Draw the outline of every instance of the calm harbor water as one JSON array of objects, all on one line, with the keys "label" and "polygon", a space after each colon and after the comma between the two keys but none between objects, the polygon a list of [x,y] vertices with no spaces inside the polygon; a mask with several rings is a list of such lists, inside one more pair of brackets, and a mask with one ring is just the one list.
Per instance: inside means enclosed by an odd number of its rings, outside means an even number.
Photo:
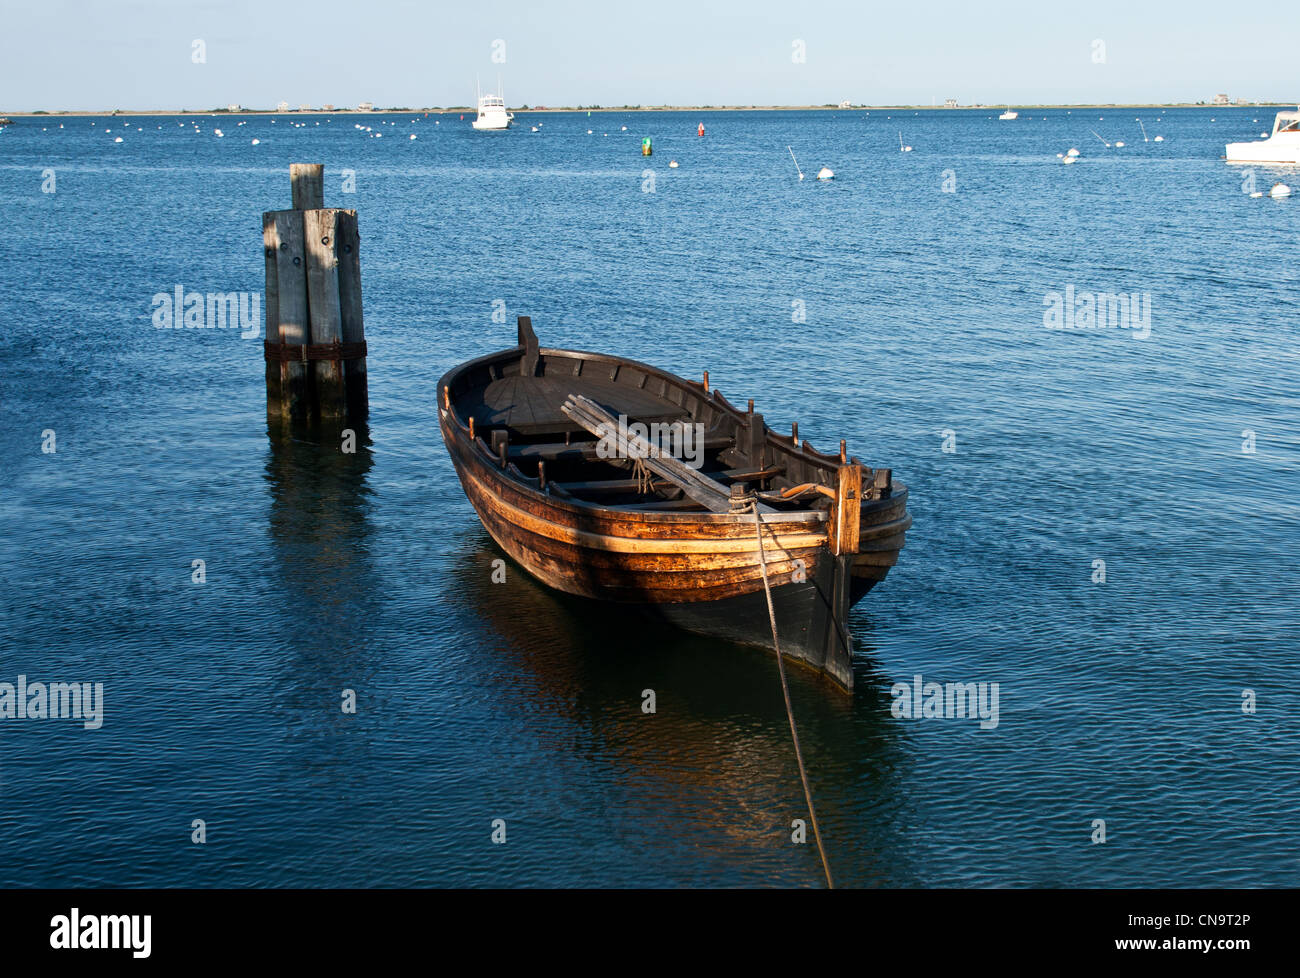
[{"label": "calm harbor water", "polygon": [[[68,720],[0,719],[0,885],[820,886],[816,848],[788,840],[804,808],[772,656],[662,629],[549,592],[511,565],[505,585],[489,579],[496,551],[462,494],[437,432],[434,384],[449,365],[514,343],[514,315],[530,314],[543,344],[626,354],[713,384],[827,450],[837,442],[911,486],[914,524],[898,567],[854,612],[856,694],[849,699],[797,671],[791,688],[836,883],[858,886],[1298,886],[1294,830],[1300,803],[1300,603],[1296,577],[1300,478],[1300,200],[1252,199],[1246,191],[1300,176],[1226,166],[1222,146],[1271,128],[1272,109],[1026,111],[1013,123],[986,111],[522,114],[508,134],[475,134],[455,115],[20,119],[0,133],[0,522],[0,680],[103,682],[103,728]],[[360,452],[341,456],[331,436],[267,439],[260,341],[231,330],[157,330],[150,319],[156,292],[262,292],[261,211],[288,207],[290,161],[325,163],[327,204],[359,210],[372,415]],[[893,717],[891,687],[924,681],[999,683],[999,723]],[[1150,331],[1045,329],[1045,296],[1074,290],[1149,294]],[[357,715],[340,711],[342,689],[358,691]],[[656,690],[658,713],[641,713],[641,690]],[[206,845],[191,843],[192,820],[206,821]],[[507,823],[505,846],[489,839],[496,818]]]}]

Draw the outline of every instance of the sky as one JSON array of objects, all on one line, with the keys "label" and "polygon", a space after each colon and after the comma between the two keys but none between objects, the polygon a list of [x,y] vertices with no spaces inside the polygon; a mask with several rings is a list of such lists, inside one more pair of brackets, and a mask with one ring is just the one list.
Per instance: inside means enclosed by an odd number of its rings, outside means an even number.
[{"label": "sky", "polygon": [[500,78],[510,105],[807,104],[929,104],[953,97],[961,103],[1008,104],[1210,101],[1217,92],[1260,102],[1300,100],[1300,5],[1156,0],[976,3],[921,0],[874,3],[807,0],[641,0],[603,3],[542,0],[423,2],[416,0],[323,0],[295,4],[264,0],[0,0],[0,111],[215,108],[233,104],[270,109],[283,99],[293,105],[451,106],[473,104],[477,78],[489,89]]}]

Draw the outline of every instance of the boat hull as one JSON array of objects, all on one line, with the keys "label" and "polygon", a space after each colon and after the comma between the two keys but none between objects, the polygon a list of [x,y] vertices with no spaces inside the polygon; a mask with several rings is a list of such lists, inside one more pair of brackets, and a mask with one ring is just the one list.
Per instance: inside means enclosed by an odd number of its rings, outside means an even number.
[{"label": "boat hull", "polygon": [[[692,631],[773,649],[758,543],[759,531],[752,514],[622,512],[557,498],[513,479],[481,445],[469,439],[451,411],[439,410],[442,432],[463,489],[487,532],[501,549],[532,576],[558,591],[627,606],[631,617],[650,616]],[[833,555],[824,512],[763,514],[763,555],[775,609],[781,652],[829,676],[846,689],[852,689],[852,639],[847,627],[847,613],[895,564],[909,524],[905,487],[896,484],[889,498],[862,502],[858,552]]]},{"label": "boat hull", "polygon": [[1294,140],[1281,141],[1273,139],[1254,142],[1230,143],[1225,146],[1225,158],[1228,163],[1244,163],[1286,165],[1300,165],[1300,141]]}]

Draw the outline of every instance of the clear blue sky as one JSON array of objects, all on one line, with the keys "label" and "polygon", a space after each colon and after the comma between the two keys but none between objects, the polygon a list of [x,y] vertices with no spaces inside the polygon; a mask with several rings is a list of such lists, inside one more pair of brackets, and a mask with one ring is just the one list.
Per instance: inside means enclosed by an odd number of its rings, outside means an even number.
[{"label": "clear blue sky", "polygon": [[[847,98],[862,103],[923,103],[953,97],[964,103],[1207,101],[1217,92],[1258,100],[1300,100],[1300,7],[1293,3],[1093,1],[981,3],[935,0],[870,4],[811,0],[647,0],[607,4],[550,0],[434,3],[411,0],[327,0],[295,4],[255,0],[0,0],[0,109],[205,109],[234,102],[256,108],[301,104],[447,105],[472,103],[476,74],[489,86],[501,74],[510,104],[822,104]],[[193,39],[206,42],[206,64],[191,62]],[[795,39],[806,43],[806,63],[792,63]],[[505,41],[505,64],[492,62],[495,39]],[[1105,42],[1105,63],[1093,62],[1094,40]]]}]

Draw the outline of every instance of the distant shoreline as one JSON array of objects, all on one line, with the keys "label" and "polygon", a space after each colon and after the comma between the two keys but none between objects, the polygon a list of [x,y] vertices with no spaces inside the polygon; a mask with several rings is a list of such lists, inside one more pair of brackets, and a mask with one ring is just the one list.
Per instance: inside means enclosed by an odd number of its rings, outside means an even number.
[{"label": "distant shoreline", "polygon": [[[354,115],[361,116],[407,114],[451,115],[477,112],[474,106],[452,107],[402,107],[367,110],[351,108],[329,109],[316,108],[282,111],[274,109],[240,109],[233,112],[227,109],[187,110],[128,110],[106,111],[58,110],[24,112],[0,111],[0,117],[17,118],[113,117],[258,116]],[[531,114],[574,113],[737,112],[756,111],[892,111],[977,112],[1000,111],[1008,107],[1008,103],[949,107],[929,105],[854,105],[844,108],[834,105],[623,106],[531,107],[509,107],[510,112]],[[1238,104],[1172,103],[1038,104],[1010,103],[1010,107],[1020,111],[1043,110],[1094,110],[1191,108],[1217,110],[1239,108],[1276,108],[1298,104],[1291,102],[1254,102]]]}]

